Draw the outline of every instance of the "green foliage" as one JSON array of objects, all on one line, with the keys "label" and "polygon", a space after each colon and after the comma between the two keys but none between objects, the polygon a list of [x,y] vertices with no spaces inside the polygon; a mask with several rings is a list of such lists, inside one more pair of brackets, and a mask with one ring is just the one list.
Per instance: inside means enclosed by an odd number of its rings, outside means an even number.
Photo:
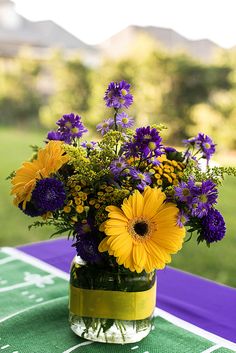
[{"label": "green foliage", "polygon": [[41,66],[40,62],[27,58],[19,58],[12,59],[12,62],[8,64],[5,59],[0,59],[0,109],[1,113],[0,118],[0,124],[8,125],[13,124],[21,125],[27,123],[34,126],[35,124],[31,120],[37,121],[37,119],[39,108],[42,103],[40,92],[38,91],[37,84]]},{"label": "green foliage", "polygon": [[41,106],[40,113],[40,120],[43,125],[44,126],[49,128],[54,127],[56,121],[64,114],[75,112],[76,114],[83,115],[88,109],[88,98],[91,93],[91,86],[89,78],[90,70],[86,65],[81,62],[80,58],[76,58],[67,60],[58,55],[51,60],[48,64],[48,70],[50,73],[53,84],[53,94],[50,95],[44,105]]}]

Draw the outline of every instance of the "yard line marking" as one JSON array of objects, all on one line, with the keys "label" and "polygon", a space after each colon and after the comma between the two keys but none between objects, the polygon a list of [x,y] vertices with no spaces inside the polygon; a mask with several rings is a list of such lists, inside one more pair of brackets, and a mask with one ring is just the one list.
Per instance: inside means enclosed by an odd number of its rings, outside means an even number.
[{"label": "yard line marking", "polygon": [[135,347],[131,347],[131,350],[138,349],[140,347],[138,346],[133,346]]},{"label": "yard line marking", "polygon": [[154,314],[155,316],[159,316],[170,322],[175,325],[195,334],[223,347],[236,351],[236,344],[230,341],[212,333],[205,330],[197,326],[175,316],[161,309],[157,308],[155,308]]},{"label": "yard line marking", "polygon": [[[18,315],[34,308],[38,306],[38,304],[34,304],[36,305],[32,305],[26,308],[12,314],[0,319],[0,323],[7,321],[7,320],[12,318]],[[54,299],[56,298],[54,298],[44,302],[44,303],[40,304],[42,305],[47,304],[53,301],[55,302],[56,300],[60,299],[60,300],[64,298],[69,298],[66,296],[58,298]]]},{"label": "yard line marking", "polygon": [[215,345],[201,352],[202,353],[209,353],[214,351],[220,348],[222,348],[222,345],[217,345],[219,344]]},{"label": "yard line marking", "polygon": [[70,277],[69,274],[59,269],[40,260],[17,249],[8,247],[3,247],[2,246],[1,251],[11,256],[15,260],[17,259],[25,262],[40,269],[55,275],[56,276],[67,281],[68,281]]},{"label": "yard line marking", "polygon": [[6,345],[1,347],[0,349],[2,350],[9,347],[11,345],[8,344]]},{"label": "yard line marking", "polygon": [[34,294],[30,294],[32,295],[28,296],[29,299],[33,299],[37,296]]},{"label": "yard line marking", "polygon": [[2,265],[8,263],[12,261],[15,261],[17,259],[11,256],[8,257],[1,259],[0,260],[0,265]]},{"label": "yard line marking", "polygon": [[82,346],[93,344],[95,342],[89,341],[90,342],[85,341],[87,342],[83,342],[77,345],[72,347],[62,353],[69,353]]}]

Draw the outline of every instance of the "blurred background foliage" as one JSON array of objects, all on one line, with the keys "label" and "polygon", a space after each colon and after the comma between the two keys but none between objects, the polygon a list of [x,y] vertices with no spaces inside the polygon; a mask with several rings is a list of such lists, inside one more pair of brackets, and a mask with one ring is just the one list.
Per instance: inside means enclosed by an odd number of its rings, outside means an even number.
[{"label": "blurred background foliage", "polygon": [[67,58],[57,51],[48,59],[40,60],[19,56],[10,60],[0,58],[0,125],[21,126],[43,128],[53,128],[56,121],[65,113],[74,112],[82,116],[84,123],[95,131],[96,124],[101,120],[108,117],[103,101],[104,90],[110,81],[125,80],[131,83],[135,101],[129,113],[136,119],[136,125],[161,122],[168,126],[168,132],[166,137],[169,143],[179,144],[185,138],[193,135],[200,131],[211,134],[214,140],[225,140],[221,147],[226,149],[236,148],[236,137],[232,128],[235,124],[236,116],[236,94],[235,53],[223,55],[214,62],[209,64],[199,62],[184,54],[172,54],[150,48],[145,50],[140,46],[130,55],[116,60],[104,58],[103,62],[97,67],[87,66],[79,57]]},{"label": "blurred background foliage", "polygon": [[[235,132],[236,120],[236,53],[232,51],[224,52],[212,63],[203,63],[183,54],[171,54],[159,49],[153,50],[152,43],[146,40],[135,44],[129,55],[118,59],[104,58],[98,67],[90,66],[83,62],[79,56],[66,57],[56,50],[49,58],[40,60],[27,55],[20,55],[14,58],[0,58],[0,141],[1,167],[0,171],[1,187],[1,197],[0,218],[3,231],[0,237],[0,245],[15,246],[20,244],[49,239],[54,229],[34,229],[28,232],[27,227],[33,221],[13,206],[10,194],[10,183],[4,179],[25,160],[30,158],[31,152],[29,145],[42,145],[48,130],[55,128],[55,122],[64,114],[72,112],[81,115],[84,123],[90,130],[90,138],[95,137],[97,124],[102,120],[110,117],[109,110],[105,108],[103,98],[105,90],[110,81],[126,80],[131,83],[134,102],[128,113],[135,118],[137,126],[155,123],[162,123],[168,127],[163,136],[165,144],[180,146],[183,139],[203,132],[210,135],[217,144],[218,153],[216,161],[225,165],[235,164],[236,136]],[[234,213],[234,201],[236,197],[236,178],[227,178],[221,190],[219,200],[219,209],[224,215],[227,225],[227,235],[223,242],[214,244],[210,249],[202,245],[197,246],[194,240],[185,244],[183,251],[174,257],[173,266],[192,272],[229,285],[236,286],[235,268],[236,224]]]}]

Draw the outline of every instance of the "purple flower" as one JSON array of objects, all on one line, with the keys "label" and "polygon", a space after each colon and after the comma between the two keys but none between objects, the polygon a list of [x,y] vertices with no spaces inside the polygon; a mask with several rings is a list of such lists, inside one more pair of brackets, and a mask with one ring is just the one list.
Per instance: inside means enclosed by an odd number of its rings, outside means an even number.
[{"label": "purple flower", "polygon": [[[49,133],[48,131],[47,139],[50,140],[54,140],[65,141],[65,137],[67,137],[60,132],[56,131],[50,131]],[[67,141],[67,138],[66,139]]]},{"label": "purple flower", "polygon": [[43,214],[49,211],[55,211],[63,207],[66,198],[66,194],[63,183],[57,179],[51,178],[46,178],[38,181],[35,188],[32,193],[31,201],[35,207],[35,208],[39,210],[40,214]]},{"label": "purple flower", "polygon": [[210,180],[206,180],[208,181],[203,181],[199,186],[197,182],[195,185],[196,185],[195,191],[195,195],[192,200],[192,215],[201,218],[207,215],[212,205],[216,203],[218,195],[218,190],[217,192],[216,184]]},{"label": "purple flower", "polygon": [[207,244],[209,244],[213,242],[219,241],[225,236],[226,230],[225,222],[223,217],[219,211],[213,208],[211,208],[206,216],[202,218],[202,228],[200,234],[198,238],[198,242],[203,241],[205,240]]},{"label": "purple flower", "polygon": [[189,218],[189,216],[181,209],[178,214],[177,219],[177,225],[180,227],[184,227],[184,225],[188,222]]},{"label": "purple flower", "polygon": [[187,205],[191,205],[193,197],[196,195],[196,191],[197,189],[195,183],[195,182],[191,177],[188,181],[188,182],[181,181],[174,189],[175,193],[175,195],[180,201],[189,204]]},{"label": "purple flower", "polygon": [[84,133],[88,131],[84,126],[82,122],[81,121],[81,117],[77,115],[74,115],[74,113],[70,113],[72,114],[67,114],[62,116],[62,118],[58,120],[56,124],[59,126],[57,130],[58,131],[50,131],[47,136],[48,141],[49,140],[56,140],[63,141],[68,144],[71,144],[72,140],[76,138],[80,138],[83,134]]},{"label": "purple flower", "polygon": [[91,141],[89,142],[85,141],[80,145],[83,147],[89,150],[93,150],[97,143],[98,142]]},{"label": "purple flower", "polygon": [[59,126],[59,131],[63,133],[70,133],[72,138],[78,138],[82,137],[83,133],[87,132],[88,130],[86,129],[81,121],[81,117],[77,115],[74,115],[74,113],[69,113],[71,114],[67,114],[63,115],[63,117],[57,121],[57,125]]},{"label": "purple flower", "polygon": [[192,147],[190,146],[198,148],[202,153],[202,157],[206,159],[208,163],[211,157],[215,152],[215,148],[216,144],[213,143],[212,139],[208,136],[202,133],[200,133],[195,137],[187,140],[183,140],[183,141],[186,145],[187,146]]},{"label": "purple flower", "polygon": [[206,135],[202,134],[204,133],[199,133],[197,137],[197,138],[196,142],[198,147],[201,148],[202,154],[203,154],[203,158],[206,158],[208,162],[209,161],[211,157],[215,152],[215,148],[216,144],[214,144],[211,138]]},{"label": "purple flower", "polygon": [[37,209],[33,203],[31,202],[33,201],[30,201],[26,203],[26,206],[24,210],[23,207],[23,202],[21,202],[18,206],[25,214],[31,217],[36,217],[42,215],[41,210]]},{"label": "purple flower", "polygon": [[112,162],[110,166],[110,170],[115,177],[118,176],[129,167],[124,158],[121,157],[113,161]]},{"label": "purple flower", "polygon": [[76,248],[78,256],[79,256],[85,261],[89,263],[99,263],[102,259],[102,254],[98,251],[99,239],[97,235],[97,232],[90,223],[90,222],[85,223],[87,224],[76,224],[75,228],[76,232],[76,240],[75,244],[73,244]]},{"label": "purple flower", "polygon": [[97,130],[97,131],[101,132],[102,136],[103,135],[109,131],[114,123],[114,120],[111,118],[104,120],[103,122],[98,124],[96,128]]},{"label": "purple flower", "polygon": [[117,114],[117,121],[116,119],[117,125],[119,125],[123,128],[129,128],[133,126],[134,125],[134,121],[132,117],[130,117],[124,112]]},{"label": "purple flower", "polygon": [[130,84],[129,84],[124,80],[118,83],[116,82],[111,82],[108,87],[105,93],[104,99],[107,107],[112,107],[116,109],[122,108],[125,107],[127,108],[132,104],[133,100],[133,96],[129,93],[130,91]]},{"label": "purple flower", "polygon": [[130,174],[134,181],[135,181],[136,185],[135,184],[136,188],[140,191],[143,191],[145,187],[146,186],[150,184],[151,184],[151,177],[150,173],[146,172],[142,172],[134,168],[131,168],[130,170]]},{"label": "purple flower", "polygon": [[150,126],[146,126],[148,127],[144,127],[136,129],[136,133],[133,138],[132,142],[127,142],[124,146],[124,151],[126,156],[128,157],[151,158],[155,156],[156,157],[157,157],[164,153],[161,151],[162,147],[161,143],[162,139],[160,136],[158,131],[154,128],[151,129]]}]

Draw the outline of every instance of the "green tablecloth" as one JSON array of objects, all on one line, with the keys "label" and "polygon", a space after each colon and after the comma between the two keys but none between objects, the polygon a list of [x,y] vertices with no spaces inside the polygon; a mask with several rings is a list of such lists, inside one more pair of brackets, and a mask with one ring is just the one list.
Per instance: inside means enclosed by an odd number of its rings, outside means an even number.
[{"label": "green tablecloth", "polygon": [[71,352],[96,353],[124,353],[128,352],[141,353],[206,353],[215,352],[220,353],[235,352],[234,345],[202,330],[198,330],[192,325],[172,317],[164,312],[159,311],[159,316],[155,317],[152,330],[148,337],[137,343],[125,345],[116,345],[97,343],[86,341],[76,336],[70,329],[68,323],[68,275],[52,267],[13,249],[3,249],[0,253],[0,352],[9,353],[67,353]]}]

